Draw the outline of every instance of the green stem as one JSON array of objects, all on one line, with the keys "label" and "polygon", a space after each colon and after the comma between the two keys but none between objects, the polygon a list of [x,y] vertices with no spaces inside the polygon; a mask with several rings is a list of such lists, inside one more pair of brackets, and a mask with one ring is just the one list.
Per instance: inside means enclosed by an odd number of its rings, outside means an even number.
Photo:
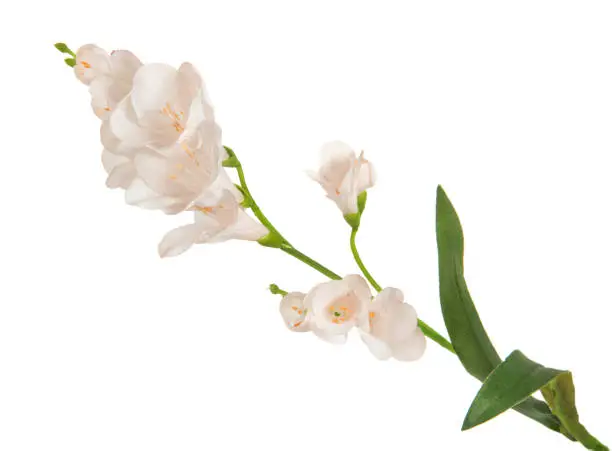
[{"label": "green stem", "polygon": [[356,246],[356,237],[358,230],[357,228],[353,228],[351,233],[350,244],[351,250],[355,260],[358,266],[365,277],[376,290],[378,292],[382,291],[382,288],[376,281],[367,269],[364,264],[359,254],[358,250]]},{"label": "green stem", "polygon": [[289,244],[287,243],[282,245],[280,249],[286,253],[305,263],[331,279],[336,280],[340,280],[342,277],[332,271],[316,261],[294,248]]},{"label": "green stem", "polygon": [[[376,290],[378,292],[382,291],[382,288],[373,277],[364,264],[358,251],[356,244],[356,236],[359,228],[354,227],[351,232],[350,243],[351,250],[355,260],[361,271],[365,277]],[[441,346],[456,355],[456,353],[451,343],[434,329],[423,321],[419,319],[418,324],[425,336],[426,336]]]},{"label": "green stem", "polygon": [[230,167],[234,167],[236,169],[243,192],[244,195],[250,202],[249,206],[255,215],[259,220],[270,232],[278,235],[286,243],[290,245],[286,239],[282,236],[263,213],[250,192],[247,184],[242,166],[232,149],[225,147],[231,161]]}]

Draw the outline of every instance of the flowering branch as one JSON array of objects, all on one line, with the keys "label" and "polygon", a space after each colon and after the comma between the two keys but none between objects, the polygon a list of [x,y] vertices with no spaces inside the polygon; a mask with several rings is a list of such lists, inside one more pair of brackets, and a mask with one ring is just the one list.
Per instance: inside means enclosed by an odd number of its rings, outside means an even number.
[{"label": "flowering branch", "polygon": [[[328,198],[334,201],[351,227],[350,250],[362,274],[341,276],[292,246],[267,218],[249,190],[241,163],[234,151],[222,145],[221,132],[201,76],[191,64],[185,62],[177,69],[164,64],[143,64],[132,52],[121,50],[109,53],[91,43],[74,52],[63,42],[54,46],[66,56],[65,63],[73,69],[78,80],[90,88],[92,111],[101,120],[102,163],[108,174],[107,187],[125,190],[125,199],[128,204],[173,215],[190,215],[192,221],[167,233],[157,247],[161,257],[177,256],[197,244],[219,242],[235,239],[254,241],[265,247],[280,249],[331,279],[303,292],[288,292],[273,284],[269,288],[271,293],[281,295],[280,313],[287,328],[294,332],[309,332],[330,343],[344,343],[355,328],[370,352],[380,360],[394,359],[406,362],[418,360],[426,349],[426,336],[457,356],[466,371],[483,383],[468,412],[462,430],[471,429],[508,410],[513,409],[591,450],[610,451],[579,423],[571,372],[543,367],[516,349],[504,361],[493,346],[476,310],[463,275],[463,232],[456,212],[442,188],[438,188],[436,211],[440,300],[449,340],[418,318],[415,308],[406,302],[400,289],[380,285],[368,270],[358,251],[356,239],[367,200],[367,190],[375,186],[374,168],[361,151],[358,156],[346,143],[334,142],[323,145],[320,169],[309,175],[323,187]],[[227,170],[234,168],[240,183],[233,183]],[[537,391],[541,391],[546,403],[530,396]]]}]

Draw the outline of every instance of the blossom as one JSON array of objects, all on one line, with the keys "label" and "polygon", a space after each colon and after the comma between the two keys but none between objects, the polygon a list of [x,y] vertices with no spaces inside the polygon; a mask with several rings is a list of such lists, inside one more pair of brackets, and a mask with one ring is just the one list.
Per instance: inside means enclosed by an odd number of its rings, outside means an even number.
[{"label": "blossom", "polygon": [[80,48],[76,53],[76,63],[74,68],[75,74],[80,81],[89,86],[89,90],[92,97],[92,107],[95,113],[99,118],[106,119],[118,103],[127,96],[131,89],[134,76],[142,64],[134,54],[125,50],[119,50],[109,53],[95,45],[89,44]]},{"label": "blossom", "polygon": [[267,228],[247,214],[240,204],[242,200],[242,195],[231,182],[223,169],[212,187],[198,199],[191,208],[194,215],[194,222],[177,228],[167,233],[159,244],[158,250],[161,257],[168,257],[180,255],[187,250],[194,244],[223,242],[232,239],[256,241],[262,238],[269,233]]},{"label": "blossom", "polygon": [[304,305],[305,293],[297,292],[292,292],[285,295],[281,301],[279,309],[284,322],[290,330],[297,332],[305,332],[310,330],[309,311]]},{"label": "blossom", "polygon": [[185,63],[177,70],[165,64],[148,64],[141,67],[134,77],[132,90],[102,124],[100,133],[104,149],[102,157],[104,166],[108,173],[107,185],[112,188],[122,188],[126,190],[126,203],[149,209],[159,209],[168,214],[175,214],[193,207],[196,200],[204,194],[218,178],[221,171],[221,163],[225,155],[221,142],[221,131],[214,118],[214,112],[201,78],[191,64]]},{"label": "blossom", "polygon": [[[118,152],[128,152],[145,147],[156,150],[162,150],[172,146],[181,140],[184,134],[189,135],[203,123],[210,129],[218,129],[214,121],[214,112],[202,79],[191,63],[183,63],[178,70],[169,65],[160,63],[153,63],[141,66],[134,76],[132,89],[126,97],[122,99],[109,117],[107,126],[103,128],[103,132],[108,135],[107,140],[113,146],[107,150]],[[214,134],[216,143],[220,146],[220,129]]]},{"label": "blossom", "polygon": [[[310,330],[319,337],[327,341],[340,344],[346,342],[348,333],[354,326],[367,327],[368,321],[368,305],[371,300],[371,291],[365,280],[360,275],[349,275],[342,279],[322,283],[316,286],[305,295],[297,293],[291,293],[284,297],[281,303],[281,314],[285,322],[291,330],[300,331]],[[292,309],[296,314],[290,313]]]},{"label": "blossom", "polygon": [[322,157],[320,167],[317,172],[310,172],[310,176],[321,185],[330,199],[334,201],[343,213],[345,215],[358,213],[358,196],[363,192],[374,185],[375,179],[373,167],[370,162],[365,159],[362,151],[358,158],[353,149],[343,142],[336,141],[325,144],[321,150]]},{"label": "blossom", "polygon": [[361,335],[363,340],[374,355],[382,361],[391,357],[403,361],[413,361],[421,357],[425,351],[426,341],[423,333],[418,326],[416,310],[410,305],[404,302],[404,297],[401,291],[395,288],[385,288],[377,296],[368,308],[368,316],[369,322],[368,327],[361,330]]}]

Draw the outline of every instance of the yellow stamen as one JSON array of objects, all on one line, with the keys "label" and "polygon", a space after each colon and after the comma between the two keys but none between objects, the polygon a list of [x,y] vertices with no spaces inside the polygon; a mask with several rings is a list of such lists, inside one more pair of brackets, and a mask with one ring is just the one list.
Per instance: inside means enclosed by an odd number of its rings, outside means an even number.
[{"label": "yellow stamen", "polygon": [[86,61],[81,61],[81,65],[86,68],[89,69],[91,68],[91,65]]}]

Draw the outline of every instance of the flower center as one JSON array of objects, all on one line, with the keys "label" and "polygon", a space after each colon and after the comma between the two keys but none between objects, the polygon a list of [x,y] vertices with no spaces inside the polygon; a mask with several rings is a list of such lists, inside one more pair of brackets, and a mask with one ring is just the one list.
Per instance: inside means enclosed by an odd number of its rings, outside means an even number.
[{"label": "flower center", "polygon": [[178,133],[182,133],[185,130],[183,124],[182,126],[182,122],[185,116],[183,111],[177,112],[171,107],[169,103],[165,103],[167,104],[161,109],[161,113],[169,117],[171,121],[171,125]]},{"label": "flower center", "polygon": [[332,323],[337,324],[342,324],[348,320],[352,319],[352,310],[346,305],[342,303],[334,304],[329,307],[329,311],[331,316]]},{"label": "flower center", "polygon": [[297,328],[303,324],[305,315],[306,315],[308,310],[307,310],[295,305],[290,308],[297,314],[301,316],[295,321],[289,322],[289,326],[293,328]]}]

